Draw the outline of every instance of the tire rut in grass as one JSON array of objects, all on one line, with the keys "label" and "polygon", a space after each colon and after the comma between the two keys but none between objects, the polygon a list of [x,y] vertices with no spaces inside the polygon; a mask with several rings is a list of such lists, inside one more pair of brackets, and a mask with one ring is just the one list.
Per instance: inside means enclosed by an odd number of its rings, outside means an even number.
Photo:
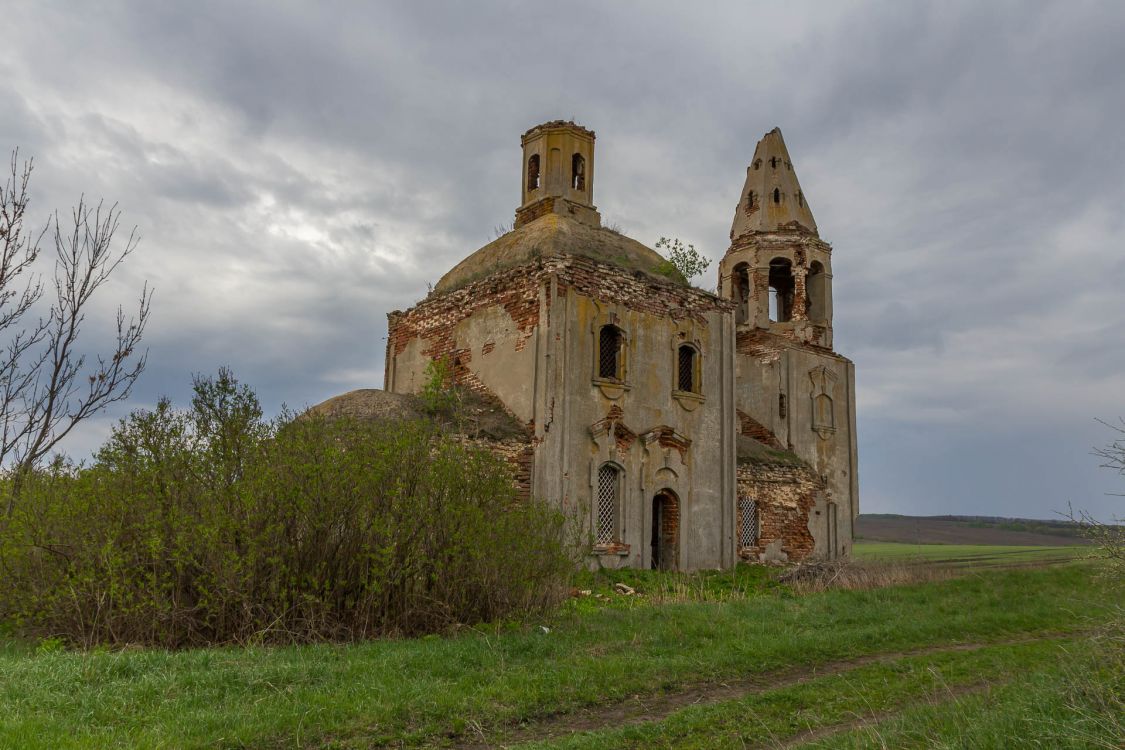
[{"label": "tire rut in grass", "polygon": [[764,743],[748,746],[747,750],[789,750],[803,746],[809,743],[845,732],[873,727],[906,711],[926,705],[938,705],[970,695],[984,692],[995,686],[991,683],[979,682],[972,684],[949,688],[939,694],[934,694],[920,700],[912,701],[888,710],[857,716],[854,720],[815,728],[803,731],[780,742]]},{"label": "tire rut in grass", "polygon": [[[1075,632],[1058,631],[1002,640],[940,645],[860,656],[852,659],[827,662],[814,666],[763,673],[750,678],[685,686],[673,691],[658,694],[633,696],[623,701],[547,716],[527,723],[486,729],[478,728],[475,736],[451,737],[451,744],[442,746],[461,750],[498,750],[527,742],[560,739],[572,734],[661,721],[677,711],[695,705],[708,705],[802,684],[817,679],[847,672],[864,666],[889,663],[904,658],[930,654],[968,652],[996,646],[1015,645],[1075,636]],[[841,731],[848,725],[842,725],[833,731]]]}]

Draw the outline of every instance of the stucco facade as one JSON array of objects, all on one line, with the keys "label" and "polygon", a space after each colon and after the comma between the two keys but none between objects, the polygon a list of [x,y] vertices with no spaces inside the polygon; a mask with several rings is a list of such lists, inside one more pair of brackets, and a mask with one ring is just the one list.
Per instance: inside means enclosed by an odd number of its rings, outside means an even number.
[{"label": "stucco facade", "polygon": [[457,383],[491,400],[526,427],[530,469],[524,476],[525,489],[564,508],[588,532],[590,565],[692,569],[730,567],[738,560],[785,560],[848,554],[853,519],[858,510],[853,366],[831,350],[831,247],[820,240],[778,130],[759,142],[732,228],[732,245],[719,267],[718,295],[692,287],[653,250],[602,226],[593,200],[594,132],[560,120],[531,129],[522,137],[521,198],[513,230],[466,258],[439,280],[431,294],[413,309],[390,313],[384,388],[398,394],[421,390],[430,361],[447,358]]}]

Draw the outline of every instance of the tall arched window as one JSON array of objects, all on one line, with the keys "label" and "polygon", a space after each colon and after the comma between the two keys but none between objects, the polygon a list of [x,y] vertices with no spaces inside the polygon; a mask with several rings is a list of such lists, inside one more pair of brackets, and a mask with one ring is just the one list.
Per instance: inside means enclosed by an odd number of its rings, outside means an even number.
[{"label": "tall arched window", "polygon": [[779,188],[775,188],[773,192],[773,202],[778,205],[781,201],[781,196]]},{"label": "tall arched window", "polygon": [[528,158],[527,181],[527,190],[530,191],[538,189],[540,182],[540,155],[534,154]]},{"label": "tall arched window", "polygon": [[574,153],[572,159],[572,187],[577,190],[585,191],[585,159],[580,153]]},{"label": "tall arched window", "polygon": [[598,340],[598,377],[620,381],[624,379],[624,335],[620,329],[612,325],[604,325],[600,330]]},{"label": "tall arched window", "polygon": [[621,488],[621,469],[611,464],[603,464],[598,470],[597,493],[597,510],[595,536],[597,545],[607,545],[619,540],[619,531],[618,522]]},{"label": "tall arched window", "polygon": [[736,305],[736,323],[742,323],[747,322],[749,318],[750,280],[749,265],[741,262],[732,269],[732,298]]},{"label": "tall arched window", "polygon": [[677,355],[677,390],[692,393],[700,393],[700,367],[699,354],[696,348],[688,343],[678,346]]},{"label": "tall arched window", "polygon": [[808,319],[815,321],[821,321],[827,319],[826,298],[826,276],[824,267],[818,260],[810,264],[806,282],[807,302],[806,306]]},{"label": "tall arched window", "polygon": [[740,496],[738,502],[738,530],[739,548],[745,548],[757,546],[759,535],[759,528],[758,507],[755,499],[747,496]]},{"label": "tall arched window", "polygon": [[769,303],[769,319],[774,322],[786,322],[791,320],[795,285],[792,270],[792,262],[785,258],[775,258],[770,262],[769,277],[770,298]]}]

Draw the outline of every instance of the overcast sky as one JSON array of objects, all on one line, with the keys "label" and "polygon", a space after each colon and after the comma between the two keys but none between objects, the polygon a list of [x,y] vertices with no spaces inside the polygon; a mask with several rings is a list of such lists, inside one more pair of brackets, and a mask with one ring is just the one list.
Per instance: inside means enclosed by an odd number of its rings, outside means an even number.
[{"label": "overcast sky", "polygon": [[1100,469],[1089,451],[1113,438],[1094,418],[1117,420],[1125,408],[1125,3],[706,2],[205,2],[0,2],[6,32],[0,50],[0,147],[36,157],[32,212],[40,221],[85,194],[118,201],[143,236],[135,256],[117,272],[95,315],[105,321],[147,281],[155,288],[147,370],[128,404],[76,434],[68,448],[86,456],[117,417],[166,395],[186,404],[192,373],[212,373],[224,364],[257,389],[267,410],[310,405],[343,391],[381,385],[387,313],[421,300],[431,282],[509,223],[520,197],[520,133],[543,120],[570,117],[597,131],[597,204],[605,220],[651,246],[660,235],[680,236],[717,261],[726,249],[733,210],[757,139],[780,125],[823,238],[834,245],[835,346],[856,362],[862,512],[985,514],[1050,518],[1070,502],[1106,518],[1123,514],[1125,479]]}]

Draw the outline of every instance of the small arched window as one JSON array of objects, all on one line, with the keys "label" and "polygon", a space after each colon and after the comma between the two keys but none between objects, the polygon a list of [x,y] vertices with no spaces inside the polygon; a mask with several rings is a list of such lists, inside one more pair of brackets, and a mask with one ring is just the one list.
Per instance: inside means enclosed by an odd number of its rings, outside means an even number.
[{"label": "small arched window", "polygon": [[604,464],[599,468],[597,483],[597,509],[595,535],[597,545],[609,545],[619,540],[619,531],[618,522],[621,488],[621,469],[611,464]]},{"label": "small arched window", "polygon": [[808,318],[813,321],[821,321],[827,319],[826,290],[826,275],[824,267],[819,261],[815,261],[810,264],[808,274],[806,278],[806,313]]},{"label": "small arched window", "polygon": [[733,268],[731,288],[733,300],[736,304],[736,323],[745,323],[750,317],[749,305],[750,293],[750,278],[749,265],[745,263],[740,263]]},{"label": "small arched window", "polygon": [[773,192],[773,202],[778,205],[781,201],[781,196],[779,188],[775,188]]},{"label": "small arched window", "polygon": [[580,153],[574,153],[572,159],[572,187],[577,190],[584,191],[586,182],[585,179],[585,159]]},{"label": "small arched window", "polygon": [[683,344],[678,347],[677,354],[677,389],[684,392],[699,393],[700,370],[699,354],[695,347],[689,344]]},{"label": "small arched window", "polygon": [[534,154],[528,158],[527,179],[527,190],[532,191],[538,189],[540,182],[540,155]]},{"label": "small arched window", "polygon": [[747,193],[747,210],[753,210],[756,206],[755,194],[752,190]]},{"label": "small arched window", "polygon": [[761,159],[756,159],[753,163],[753,169],[755,170],[759,170],[761,165]]},{"label": "small arched window", "polygon": [[800,191],[798,191],[797,194],[799,206],[804,207],[803,197],[803,193]]},{"label": "small arched window", "polygon": [[598,376],[603,378],[621,381],[624,379],[624,335],[620,329],[612,325],[605,325],[600,330],[598,340]]},{"label": "small arched window", "polygon": [[775,157],[771,157],[770,161],[771,165],[771,168],[776,169],[777,163],[777,158]]}]

